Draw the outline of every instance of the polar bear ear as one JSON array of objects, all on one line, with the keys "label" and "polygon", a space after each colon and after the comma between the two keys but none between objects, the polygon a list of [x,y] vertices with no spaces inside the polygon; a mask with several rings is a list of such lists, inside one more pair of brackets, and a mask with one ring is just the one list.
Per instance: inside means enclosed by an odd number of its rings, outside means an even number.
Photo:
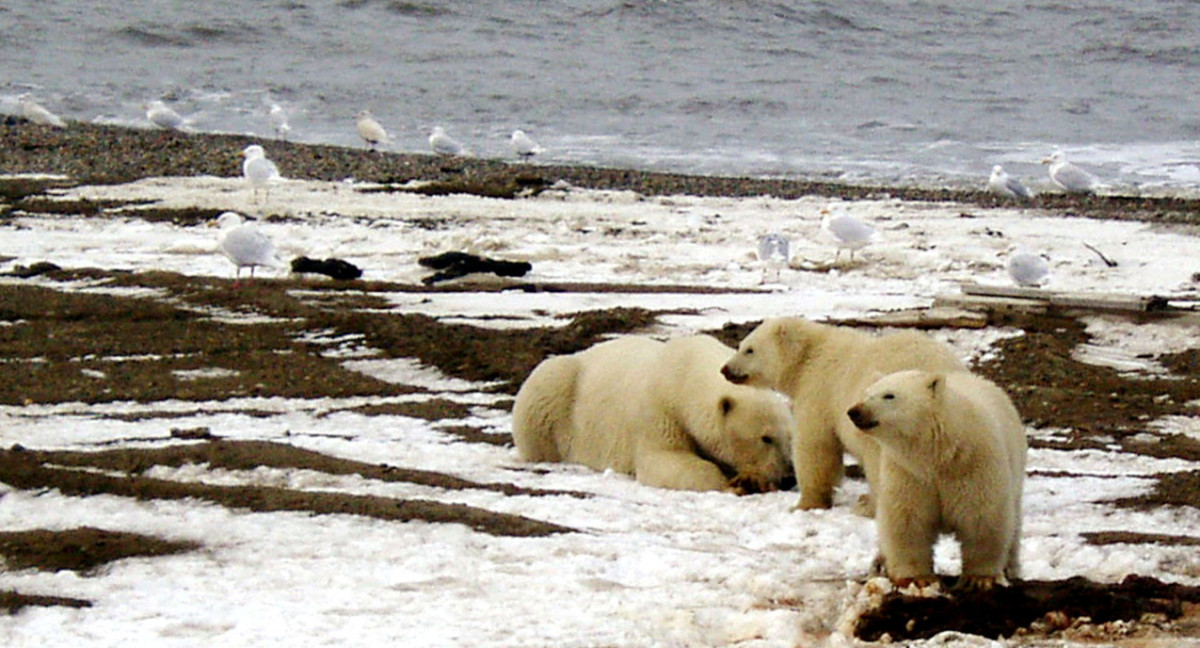
[{"label": "polar bear ear", "polygon": [[722,414],[727,415],[731,412],[735,405],[734,398],[727,396],[723,396],[719,401],[718,405]]},{"label": "polar bear ear", "polygon": [[939,396],[944,386],[944,376],[941,374],[933,374],[928,376],[926,386],[934,397]]}]

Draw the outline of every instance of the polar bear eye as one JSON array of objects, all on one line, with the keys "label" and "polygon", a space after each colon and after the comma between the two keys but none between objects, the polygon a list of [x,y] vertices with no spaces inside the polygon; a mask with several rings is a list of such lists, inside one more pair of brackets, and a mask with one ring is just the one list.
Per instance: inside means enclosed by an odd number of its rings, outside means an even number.
[{"label": "polar bear eye", "polygon": [[754,353],[754,349],[752,348],[747,348],[744,353],[747,355],[751,355]]},{"label": "polar bear eye", "polygon": [[775,441],[773,438],[767,435],[761,437],[762,442],[767,445],[774,445]]},{"label": "polar bear eye", "polygon": [[888,392],[890,393],[885,393],[882,397],[883,400],[893,400],[895,399],[895,395],[896,394]]}]

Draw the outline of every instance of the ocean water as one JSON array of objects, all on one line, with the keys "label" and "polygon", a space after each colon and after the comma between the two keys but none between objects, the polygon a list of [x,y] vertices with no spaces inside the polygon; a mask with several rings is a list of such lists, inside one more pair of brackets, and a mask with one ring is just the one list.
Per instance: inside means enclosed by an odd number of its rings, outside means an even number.
[{"label": "ocean water", "polygon": [[403,2],[396,0],[252,0],[83,2],[11,0],[0,3],[0,112],[16,111],[16,96],[27,91],[58,114],[74,119],[144,126],[143,103],[162,98],[187,117],[193,130],[271,134],[264,107],[272,100],[287,108],[295,140],[361,146],[353,127],[355,113],[368,107],[393,135],[392,151],[428,151],[426,136],[439,124],[480,156],[509,156],[507,136],[522,127],[548,149],[544,160],[709,174],[775,176],[926,185],[981,185],[994,163],[1037,188],[1049,185],[1039,160],[1057,148],[1119,190],[1196,191],[1200,179],[1200,3],[1181,0],[1026,0],[779,2],[724,0],[480,0]]}]

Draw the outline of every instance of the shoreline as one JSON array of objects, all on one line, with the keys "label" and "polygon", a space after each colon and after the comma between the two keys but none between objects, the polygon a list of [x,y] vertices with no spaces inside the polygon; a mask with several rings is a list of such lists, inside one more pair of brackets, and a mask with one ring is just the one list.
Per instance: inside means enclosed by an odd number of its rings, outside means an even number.
[{"label": "shoreline", "polygon": [[[506,198],[561,182],[585,189],[631,191],[647,196],[686,195],[713,197],[753,197],[767,195],[782,199],[819,196],[852,200],[891,198],[908,201],[952,202],[984,208],[1020,207],[1098,219],[1131,220],[1169,224],[1200,224],[1200,198],[1156,196],[1042,194],[1023,202],[1000,198],[985,190],[862,185],[801,179],[695,175],[587,166],[570,166],[404,152],[372,152],[364,149],[264,139],[247,135],[166,131],[71,122],[65,130],[21,122],[0,124],[0,175],[47,174],[68,176],[73,184],[117,184],[158,176],[194,176],[241,177],[241,150],[252,143],[262,144],[286,178],[337,181],[348,179],[394,186],[420,180],[431,184],[418,190],[423,193],[463,193]],[[24,182],[20,188],[0,179],[0,198],[11,202],[57,185],[52,182]]]}]

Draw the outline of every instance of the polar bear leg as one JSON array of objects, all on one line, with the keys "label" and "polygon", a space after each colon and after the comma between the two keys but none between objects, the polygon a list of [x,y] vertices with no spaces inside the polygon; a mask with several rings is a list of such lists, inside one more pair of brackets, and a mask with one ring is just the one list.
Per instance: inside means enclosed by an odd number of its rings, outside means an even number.
[{"label": "polar bear leg", "polygon": [[692,451],[648,448],[644,446],[638,451],[635,461],[635,476],[639,482],[647,485],[680,490],[703,491],[733,491],[724,475],[718,466],[696,455]]},{"label": "polar bear leg", "polygon": [[802,510],[831,508],[833,501],[833,491],[841,479],[843,468],[842,458],[844,449],[833,429],[823,425],[813,426],[803,419],[799,419],[799,428],[794,445],[793,460],[798,487],[801,491],[801,497],[797,507]]},{"label": "polar bear leg", "polygon": [[1010,580],[1020,579],[1021,575],[1020,554],[1021,522],[1020,502],[1018,500],[1016,519],[1017,521],[1013,535],[1011,539],[1007,561],[1004,571],[1005,577]]},{"label": "polar bear leg", "polygon": [[963,578],[977,581],[998,579],[1003,575],[1012,555],[1015,520],[1011,519],[1010,503],[1006,502],[976,504],[967,519],[955,523],[955,532],[961,547]]},{"label": "polar bear leg", "polygon": [[876,518],[880,545],[888,578],[898,582],[933,582],[936,578],[933,567],[933,549],[939,530],[937,496],[930,484],[924,483],[893,467],[885,465],[881,467],[881,487],[876,496]]}]

